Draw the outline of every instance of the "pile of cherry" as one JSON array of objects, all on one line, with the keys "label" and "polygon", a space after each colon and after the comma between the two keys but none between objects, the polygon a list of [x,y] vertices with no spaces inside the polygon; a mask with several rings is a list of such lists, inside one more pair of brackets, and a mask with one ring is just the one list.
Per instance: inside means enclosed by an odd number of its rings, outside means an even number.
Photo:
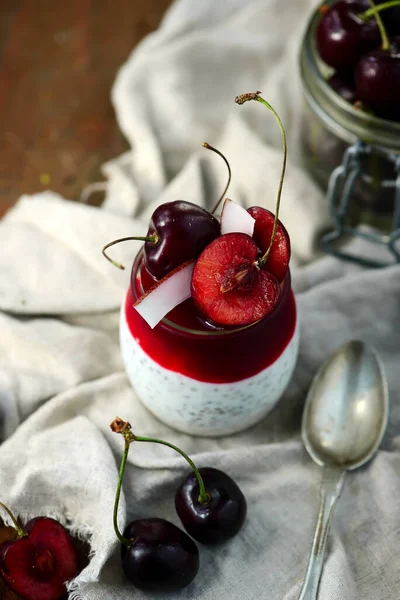
[{"label": "pile of cherry", "polygon": [[[283,225],[278,221],[270,252],[266,254],[270,244],[275,218],[271,212],[264,208],[255,206],[247,210],[226,198],[221,217],[221,223],[209,212],[197,205],[184,201],[168,202],[158,207],[152,217],[147,238],[154,241],[147,241],[144,245],[144,265],[156,283],[133,306],[152,328],[179,303],[191,297],[202,321],[221,326],[234,326],[250,324],[269,314],[276,306],[280,293],[280,285],[286,274],[290,256],[290,246],[289,237]],[[135,285],[136,272],[132,271],[131,287]]]},{"label": "pile of cherry", "polygon": [[[172,444],[163,440],[134,435],[129,424],[118,417],[110,424],[112,431],[123,435],[125,442],[125,449],[122,459],[114,506],[114,530],[121,543],[121,559],[123,572],[128,580],[137,588],[145,591],[160,592],[178,591],[192,582],[199,570],[199,550],[193,538],[204,545],[216,545],[231,539],[239,532],[245,520],[247,509],[245,497],[231,477],[222,471],[211,467],[197,468],[189,456]],[[67,530],[56,520],[42,516],[32,519],[23,527],[6,506],[0,503],[15,526],[15,538],[0,544],[0,575],[13,591],[26,600],[64,600],[67,591],[66,584],[78,574],[80,563],[75,543]],[[123,534],[119,531],[117,520],[119,501],[129,449],[132,442],[152,442],[172,448],[186,459],[192,470],[177,489],[175,496],[175,509],[187,533],[166,519],[155,517],[134,520],[125,527]]]},{"label": "pile of cherry", "polygon": [[333,89],[347,101],[370,113],[387,120],[400,121],[400,1],[370,0],[340,0],[328,7],[324,5],[320,8],[321,18],[316,31],[316,44],[319,55],[324,62],[335,70],[328,82]]},{"label": "pile of cherry", "polygon": [[[130,424],[117,417],[110,425],[113,431],[122,435],[125,441],[125,449],[121,463],[120,473],[114,508],[114,530],[121,543],[121,553],[122,567],[126,577],[138,589],[155,592],[169,592],[181,589],[193,581],[199,569],[199,551],[193,538],[204,545],[214,546],[233,538],[240,530],[246,517],[247,507],[245,497],[233,479],[222,471],[211,467],[198,469],[190,457],[177,447],[167,441],[146,437],[139,437],[132,432]],[[150,442],[164,445],[178,452],[191,466],[192,470],[178,488],[175,495],[175,509],[187,533],[182,530],[169,521],[157,517],[134,520],[126,526],[122,535],[119,530],[117,520],[119,500],[129,448],[133,442]]]},{"label": "pile of cherry", "polygon": [[[286,164],[287,151],[285,130],[276,111],[257,92],[237,96],[235,101],[240,105],[250,100],[255,100],[265,105],[273,114],[280,128],[283,144],[284,157],[276,204],[275,214],[260,206],[254,206],[246,210],[228,198],[224,202],[219,223],[214,215],[229,186],[231,173],[228,161],[220,152],[206,143],[202,145],[220,155],[228,166],[229,178],[223,193],[211,212],[197,205],[182,200],[166,203],[158,207],[153,213],[146,237],[130,237],[114,240],[103,247],[103,254],[113,264],[122,269],[122,265],[112,260],[105,251],[111,246],[122,241],[137,240],[144,241],[143,255],[145,267],[154,281],[154,285],[136,301],[134,307],[151,328],[155,327],[165,315],[182,302],[191,297],[203,321],[213,326],[245,326],[256,322],[271,313],[277,305],[280,296],[281,284],[287,273],[290,257],[290,240],[286,230],[278,218],[281,194]],[[135,288],[136,273],[132,268],[131,287]]]}]

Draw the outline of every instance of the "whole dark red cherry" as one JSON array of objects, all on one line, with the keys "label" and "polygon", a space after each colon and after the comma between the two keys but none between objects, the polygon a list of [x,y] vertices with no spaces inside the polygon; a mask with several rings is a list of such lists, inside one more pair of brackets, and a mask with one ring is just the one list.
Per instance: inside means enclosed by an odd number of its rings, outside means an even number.
[{"label": "whole dark red cherry", "polygon": [[154,212],[151,218],[147,235],[156,237],[156,242],[146,241],[144,248],[144,259],[147,270],[155,279],[159,280],[186,261],[198,257],[207,245],[220,235],[220,226],[218,221],[211,213],[199,206],[189,202],[179,200],[160,205]]},{"label": "whole dark red cherry", "polygon": [[71,537],[66,529],[58,522],[50,518],[38,517],[27,523],[23,530],[20,530],[18,539],[0,544],[0,572],[3,578],[12,590],[27,600],[59,600],[65,596],[67,590],[65,583],[75,577],[78,573],[78,557]]},{"label": "whole dark red cherry", "polygon": [[357,97],[366,107],[370,109],[378,116],[384,119],[396,121],[400,121],[400,37],[396,37],[390,39],[390,46],[389,50],[377,49],[363,56],[358,63],[355,74],[356,89]]},{"label": "whole dark red cherry", "polygon": [[246,500],[241,490],[231,477],[219,470],[211,467],[207,467],[199,469],[207,492],[210,497],[209,503],[203,504],[199,503],[199,486],[196,476],[192,471],[178,489],[175,496],[175,505],[177,513],[185,529],[193,538],[202,543],[212,545],[227,541],[238,533],[244,522],[247,510]]},{"label": "whole dark red cherry", "polygon": [[132,521],[125,529],[123,536],[133,542],[129,549],[125,544],[121,544],[121,556],[123,570],[127,579],[139,589],[152,592],[170,592],[177,591],[190,584],[197,574],[199,567],[199,554],[197,546],[191,538],[183,531],[170,522],[160,518],[150,518]]},{"label": "whole dark red cherry", "polygon": [[354,77],[344,74],[337,72],[332,75],[327,81],[331,88],[346,101],[352,104],[356,101],[356,93],[355,88]]},{"label": "whole dark red cherry", "polygon": [[370,7],[368,0],[341,0],[331,6],[322,16],[317,28],[316,39],[318,52],[323,61],[336,69],[348,69],[356,65],[362,54],[379,46],[381,38],[378,26],[375,19],[371,18],[364,22],[358,16]]}]

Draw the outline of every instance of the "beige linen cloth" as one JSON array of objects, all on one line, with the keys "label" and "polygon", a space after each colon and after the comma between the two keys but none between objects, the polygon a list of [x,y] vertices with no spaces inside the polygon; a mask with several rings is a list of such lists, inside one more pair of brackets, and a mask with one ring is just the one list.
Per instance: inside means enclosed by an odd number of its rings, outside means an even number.
[{"label": "beige linen cloth", "polygon": [[[389,381],[391,408],[388,432],[377,456],[367,467],[349,475],[332,523],[319,595],[320,600],[397,600],[400,596],[400,343],[400,267],[372,271],[317,255],[315,240],[328,221],[323,197],[300,167],[298,138],[302,103],[297,60],[300,37],[314,4],[308,0],[201,0],[177,0],[167,13],[159,29],[140,44],[117,75],[112,95],[119,124],[133,150],[103,166],[108,179],[105,202],[102,210],[64,200],[50,192],[22,198],[0,223],[0,478],[0,498],[24,518],[52,514],[92,544],[91,562],[70,586],[72,600],[140,600],[148,597],[123,580],[118,545],[112,527],[112,509],[123,440],[110,431],[109,424],[116,414],[132,422],[138,434],[163,437],[189,451],[199,466],[213,465],[228,472],[242,488],[248,500],[248,518],[238,537],[217,549],[201,548],[201,569],[192,586],[168,598],[188,600],[296,600],[300,591],[318,511],[320,471],[304,451],[298,430],[306,391],[316,370],[331,351],[351,337],[373,343],[383,358]],[[279,131],[270,112],[256,102],[239,107],[233,103],[236,94],[259,90],[280,113],[289,137],[289,161],[280,214],[292,237],[292,270],[301,323],[301,347],[295,375],[279,405],[261,424],[241,434],[221,439],[192,438],[163,426],[139,403],[125,375],[118,344],[119,311],[130,273],[117,271],[101,255],[101,247],[112,238],[145,233],[148,217],[160,202],[180,198],[211,206],[225,184],[225,169],[219,158],[200,147],[203,139],[221,149],[230,159],[234,176],[229,196],[246,206],[260,204],[273,209],[282,159]],[[120,527],[133,518],[156,515],[180,524],[174,511],[174,492],[188,468],[170,449],[139,443],[131,449],[119,514]],[[134,243],[115,247],[115,259],[130,263],[140,244]]]}]

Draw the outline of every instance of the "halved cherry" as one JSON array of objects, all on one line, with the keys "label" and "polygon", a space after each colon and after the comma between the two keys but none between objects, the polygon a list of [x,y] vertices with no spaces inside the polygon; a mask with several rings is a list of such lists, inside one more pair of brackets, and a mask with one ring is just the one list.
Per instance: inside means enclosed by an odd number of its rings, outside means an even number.
[{"label": "halved cherry", "polygon": [[264,268],[260,268],[258,261],[258,250],[255,241],[248,235],[241,233],[228,233],[216,239],[203,250],[195,265],[191,282],[192,297],[199,310],[214,322],[222,325],[235,326],[251,324],[266,316],[275,308],[280,294],[280,286],[275,277]]},{"label": "halved cherry", "polygon": [[[274,241],[272,245],[271,250],[264,268],[274,275],[279,282],[283,281],[287,271],[291,254],[290,239],[287,231],[280,221],[278,221]],[[255,219],[253,238],[262,253],[266,252],[269,246],[271,239],[275,217],[273,213],[266,209],[258,206],[255,206],[248,209],[249,214]]]},{"label": "halved cherry", "polygon": [[20,536],[18,539],[0,544],[0,573],[9,586],[18,594],[27,600],[59,600],[66,595],[66,583],[78,574],[78,560],[76,551],[68,531],[58,522],[51,518],[43,517],[38,517],[28,522],[23,531],[19,526],[18,532]]}]

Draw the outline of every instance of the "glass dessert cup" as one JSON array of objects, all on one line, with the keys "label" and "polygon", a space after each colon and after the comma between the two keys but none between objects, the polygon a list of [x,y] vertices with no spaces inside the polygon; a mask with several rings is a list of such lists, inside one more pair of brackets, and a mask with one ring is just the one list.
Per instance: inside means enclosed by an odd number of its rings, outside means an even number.
[{"label": "glass dessert cup", "polygon": [[173,428],[192,435],[221,436],[239,432],[257,423],[275,406],[291,379],[298,354],[299,336],[295,298],[292,289],[289,269],[281,287],[280,298],[274,311],[256,323],[246,326],[231,328],[214,328],[201,321],[196,315],[192,299],[187,300],[172,311],[152,330],[132,305],[154,282],[144,267],[142,251],[133,264],[131,284],[121,308],[120,329],[120,344],[127,375],[140,400],[158,419]]},{"label": "glass dessert cup", "polygon": [[[317,6],[307,25],[300,51],[300,70],[305,102],[302,121],[301,142],[301,153],[303,164],[318,185],[326,192],[335,227],[335,235],[326,236],[327,243],[322,245],[328,251],[334,250],[333,240],[348,236],[362,236],[375,243],[387,245],[389,251],[387,264],[400,260],[400,252],[396,245],[400,234],[400,123],[379,118],[353,106],[332,89],[327,81],[333,70],[320,59],[316,45],[316,30],[321,17]],[[327,0],[324,5],[331,6],[337,0]],[[384,266],[366,260],[366,264],[373,266]],[[344,252],[338,251],[339,256],[350,258]]]}]

